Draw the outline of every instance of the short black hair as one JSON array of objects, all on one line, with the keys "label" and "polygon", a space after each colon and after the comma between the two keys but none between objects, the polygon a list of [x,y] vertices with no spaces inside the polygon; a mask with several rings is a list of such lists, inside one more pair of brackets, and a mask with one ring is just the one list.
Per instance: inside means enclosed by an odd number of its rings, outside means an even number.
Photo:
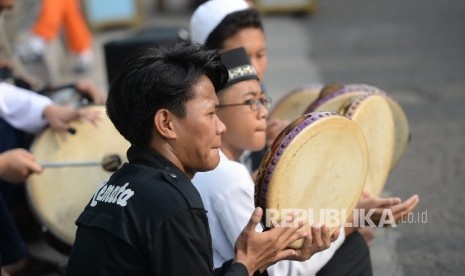
[{"label": "short black hair", "polygon": [[234,12],[226,16],[208,36],[205,42],[205,46],[210,49],[222,49],[224,41],[233,36],[243,29],[248,28],[258,28],[264,32],[264,29],[259,12],[253,8],[243,10]]},{"label": "short black hair", "polygon": [[124,62],[119,73],[111,84],[106,105],[107,114],[121,135],[132,144],[145,148],[149,146],[152,135],[154,114],[161,108],[165,108],[181,117],[185,116],[185,103],[194,97],[194,92],[191,88],[205,75],[209,78],[217,92],[223,88],[228,78],[228,73],[216,50],[208,50],[202,45],[185,41],[161,43],[157,46],[137,50]]}]

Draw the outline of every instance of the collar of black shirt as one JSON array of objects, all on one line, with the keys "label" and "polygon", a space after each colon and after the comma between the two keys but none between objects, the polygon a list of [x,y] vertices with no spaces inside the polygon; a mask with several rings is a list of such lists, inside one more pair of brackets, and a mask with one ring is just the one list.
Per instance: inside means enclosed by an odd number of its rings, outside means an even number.
[{"label": "collar of black shirt", "polygon": [[166,180],[180,192],[189,203],[192,208],[197,208],[204,209],[203,203],[197,190],[188,177],[175,165],[156,151],[145,149],[135,146],[131,146],[126,153],[130,164],[137,164],[144,165],[159,169],[161,170]]}]

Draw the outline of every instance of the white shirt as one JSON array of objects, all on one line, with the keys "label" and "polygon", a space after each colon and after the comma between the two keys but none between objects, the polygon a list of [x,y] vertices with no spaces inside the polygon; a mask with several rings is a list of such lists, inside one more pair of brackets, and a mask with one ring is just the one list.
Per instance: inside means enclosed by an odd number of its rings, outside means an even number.
[{"label": "white shirt", "polygon": [[[226,261],[234,258],[234,246],[238,237],[250,219],[250,217],[255,208],[254,203],[254,183],[246,167],[240,163],[235,161],[229,160],[224,153],[220,149],[220,161],[218,166],[213,170],[208,172],[196,173],[192,181],[199,192],[201,196],[206,209],[212,238],[214,267],[219,267]],[[339,237],[328,249],[313,255],[309,260],[304,262],[290,261],[281,261],[267,269],[269,275],[313,275],[327,263],[346,238],[342,227]],[[258,224],[257,231],[261,232],[262,228]]]},{"label": "white shirt", "polygon": [[49,98],[28,90],[20,88],[5,82],[0,82],[0,117],[10,124],[14,127],[30,133],[35,133],[42,129],[47,123],[46,119],[43,116],[43,112],[46,106],[50,105],[53,102]]}]

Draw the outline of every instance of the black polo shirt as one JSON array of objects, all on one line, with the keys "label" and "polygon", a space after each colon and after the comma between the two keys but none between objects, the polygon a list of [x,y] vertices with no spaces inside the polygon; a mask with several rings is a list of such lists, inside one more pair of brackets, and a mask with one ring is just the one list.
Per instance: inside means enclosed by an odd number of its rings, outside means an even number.
[{"label": "black polo shirt", "polygon": [[128,162],[112,175],[110,179],[101,185],[76,222],[78,226],[76,237],[67,267],[67,275],[201,275],[248,275],[246,267],[242,264],[226,262],[221,269],[213,270],[211,238],[205,210],[199,194],[188,177],[173,164],[156,152],[148,152],[132,146],[128,151]]}]

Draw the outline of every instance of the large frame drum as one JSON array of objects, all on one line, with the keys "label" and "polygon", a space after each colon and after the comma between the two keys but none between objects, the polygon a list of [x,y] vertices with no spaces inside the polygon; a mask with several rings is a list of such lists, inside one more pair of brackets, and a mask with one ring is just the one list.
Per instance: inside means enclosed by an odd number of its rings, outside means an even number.
[{"label": "large frame drum", "polygon": [[[42,226],[42,230],[52,246],[65,254],[69,253],[75,238],[76,227],[75,222],[78,217],[100,184],[111,176],[111,172],[105,171],[100,164],[95,165],[59,166],[47,168],[40,174],[33,175],[29,178],[26,191],[31,208]],[[98,127],[85,120],[78,120],[71,123],[71,127],[76,130],[75,134],[59,132],[47,129],[36,138],[32,146],[31,151],[38,163],[66,164],[73,163],[99,162],[107,155],[117,155],[124,161],[130,144],[120,135],[106,115],[104,106],[91,106],[86,108],[100,110],[102,119]]]},{"label": "large frame drum", "polygon": [[[332,233],[341,227],[352,213],[361,196],[367,175],[368,157],[365,138],[360,128],[351,120],[335,113],[323,112],[317,112],[301,116],[292,122],[275,140],[262,162],[257,177],[255,191],[255,205],[261,207],[268,216],[264,216],[263,224],[267,227],[273,227],[274,223],[269,221],[271,212],[283,216],[286,210],[304,211],[309,215],[311,211],[312,217],[307,217],[309,224],[321,222],[325,222]],[[339,212],[340,221],[329,221],[325,211],[332,211]],[[293,243],[292,247],[299,248],[303,246],[303,239]],[[278,221],[282,221],[282,217]]]}]

